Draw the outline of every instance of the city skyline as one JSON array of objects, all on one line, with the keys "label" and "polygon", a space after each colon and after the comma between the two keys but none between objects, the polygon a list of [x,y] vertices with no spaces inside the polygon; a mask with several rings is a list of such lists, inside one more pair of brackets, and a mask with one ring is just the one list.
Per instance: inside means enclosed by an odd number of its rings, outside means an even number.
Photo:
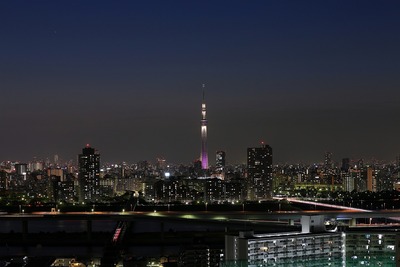
[{"label": "city skyline", "polygon": [[173,163],[188,163],[198,158],[200,134],[198,130],[202,82],[207,84],[208,149],[210,164],[214,164],[214,151],[225,150],[227,163],[246,163],[246,149],[263,141],[274,148],[274,163],[321,162],[325,152],[330,150],[337,161],[343,158],[373,158],[394,162],[400,151],[398,137],[400,130],[396,115],[400,113],[399,47],[400,3],[389,1],[384,4],[368,1],[322,3],[318,1],[302,2],[291,1],[269,2],[264,1],[217,3],[211,1],[188,3],[183,1],[143,3],[102,1],[79,3],[43,1],[36,3],[28,1],[0,2],[1,43],[0,84],[3,102],[0,106],[0,122],[2,126],[0,160],[30,161],[34,156],[42,159],[58,154],[64,159],[75,159],[80,147],[87,143],[92,144],[102,152],[102,162],[134,162],[162,157]]},{"label": "city skyline", "polygon": [[[26,160],[14,159],[8,158],[0,161],[0,162],[23,163],[23,164],[30,163],[42,163],[48,166],[64,166],[72,164],[77,165],[78,164],[77,155],[70,158],[65,158],[59,154],[52,155],[48,155],[41,157],[34,156]],[[335,155],[328,151],[324,153],[330,153],[332,157],[331,160],[331,164],[339,169],[344,163],[342,162],[348,160],[348,164],[357,165],[360,161],[367,165],[380,164],[394,164],[399,166],[400,160],[400,155],[388,160],[381,159],[374,157],[369,158],[363,157],[349,157],[341,155]],[[182,165],[187,166],[195,164],[197,161],[201,162],[200,157],[193,160],[192,161],[174,162],[162,157],[155,158],[142,158],[136,161],[130,161],[124,160],[120,161],[109,159],[101,161],[101,165],[104,166],[118,164],[116,165],[125,164],[135,164],[145,162],[152,164],[157,165],[160,160],[171,166],[175,166]],[[296,165],[310,166],[319,165],[323,168],[326,164],[325,155],[320,155],[320,158],[314,161],[306,161],[298,160],[293,162],[285,161],[276,162],[274,158],[273,166]],[[223,153],[224,162],[227,166],[244,165],[248,162],[230,162],[226,160],[226,152],[222,150],[219,150],[211,155],[211,164],[209,160],[208,168],[212,167],[217,170],[219,166],[221,158],[221,153]],[[253,145],[257,146],[270,145],[263,142]],[[100,150],[96,149],[96,153],[102,152]],[[252,147],[249,146],[245,149],[247,150]],[[86,144],[86,146],[90,146],[90,144]]]}]

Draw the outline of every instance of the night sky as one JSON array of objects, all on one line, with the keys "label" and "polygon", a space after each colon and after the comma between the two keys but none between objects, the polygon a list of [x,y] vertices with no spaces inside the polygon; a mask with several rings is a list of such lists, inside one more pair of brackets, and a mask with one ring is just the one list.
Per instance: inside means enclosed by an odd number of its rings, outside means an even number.
[{"label": "night sky", "polygon": [[226,150],[228,163],[245,163],[247,147],[257,146],[263,140],[274,148],[274,163],[321,162],[326,151],[330,151],[338,162],[342,157],[393,160],[400,154],[400,1],[255,1],[53,1],[0,1],[0,130],[0,160],[30,161],[35,157],[52,159],[55,153],[63,160],[75,159],[87,142],[100,151],[103,162],[135,162],[163,157],[169,162],[187,164],[199,157],[202,84],[206,84],[210,164],[214,164],[216,150]]}]

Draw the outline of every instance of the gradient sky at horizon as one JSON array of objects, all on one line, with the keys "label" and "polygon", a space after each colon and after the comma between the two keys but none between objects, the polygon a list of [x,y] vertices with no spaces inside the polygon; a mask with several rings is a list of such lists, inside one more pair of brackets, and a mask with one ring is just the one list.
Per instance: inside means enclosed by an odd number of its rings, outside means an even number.
[{"label": "gradient sky at horizon", "polygon": [[274,148],[274,162],[322,162],[325,151],[332,151],[335,161],[345,157],[355,158],[394,160],[400,153],[399,141],[400,127],[398,120],[400,112],[400,1],[263,1],[0,1],[0,114],[1,132],[0,160],[30,161],[33,157],[52,158],[55,153],[64,160],[75,159],[87,142],[100,151],[103,162],[133,162],[164,157],[168,162],[188,164],[200,156],[200,128],[202,86],[205,82],[209,125],[209,159],[214,164],[216,150],[226,150],[228,163],[245,163],[246,148],[258,145],[263,140]]}]

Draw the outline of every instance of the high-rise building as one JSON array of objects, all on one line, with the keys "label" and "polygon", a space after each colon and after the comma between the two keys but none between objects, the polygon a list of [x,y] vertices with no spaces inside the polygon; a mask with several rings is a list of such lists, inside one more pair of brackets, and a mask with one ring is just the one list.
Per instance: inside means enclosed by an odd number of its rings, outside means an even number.
[{"label": "high-rise building", "polygon": [[7,173],[5,171],[1,170],[0,171],[0,192],[3,192],[7,190]]},{"label": "high-rise building", "polygon": [[28,170],[32,172],[34,171],[38,171],[39,169],[39,171],[43,170],[44,166],[44,162],[43,161],[39,161],[35,159],[34,160],[34,161],[29,163],[28,166]]},{"label": "high-rise building", "polygon": [[350,159],[348,158],[343,158],[342,161],[341,171],[346,172],[348,172],[350,168]]},{"label": "high-rise building", "polygon": [[217,171],[223,171],[224,167],[225,169],[226,159],[226,153],[223,151],[217,151],[216,154],[216,162],[215,166]]},{"label": "high-rise building", "polygon": [[355,188],[355,183],[356,177],[353,172],[342,172],[341,174],[341,178],[343,182],[344,191],[350,192],[354,190]]},{"label": "high-rise building", "polygon": [[47,170],[47,174],[49,177],[52,176],[56,176],[60,178],[60,181],[64,181],[66,180],[65,177],[64,169],[58,168],[50,168],[48,169]]},{"label": "high-rise building", "polygon": [[376,192],[376,176],[377,172],[371,167],[367,167],[365,173],[366,171],[365,177],[366,175],[367,190],[372,192]]},{"label": "high-rise building", "polygon": [[54,164],[56,167],[59,163],[59,157],[57,153],[55,156],[54,154]]},{"label": "high-rise building", "polygon": [[357,168],[361,170],[362,169],[364,169],[364,161],[365,160],[361,159],[359,160],[358,160],[357,164]]},{"label": "high-rise building", "polygon": [[208,168],[208,160],[207,141],[207,127],[206,110],[205,97],[204,88],[204,84],[203,86],[203,91],[202,110],[201,129],[201,154],[200,158],[203,170],[207,170]]},{"label": "high-rise building", "polygon": [[28,169],[27,166],[27,164],[23,163],[17,163],[19,164],[15,164],[15,169],[17,174],[20,175],[25,175]]},{"label": "high-rise building", "polygon": [[268,145],[262,143],[262,147],[247,148],[247,163],[248,187],[249,199],[260,199],[271,198],[273,189],[272,176],[272,148]]},{"label": "high-rise building", "polygon": [[100,197],[100,154],[96,152],[88,143],[85,148],[83,148],[82,152],[79,156],[79,176],[78,176],[80,191],[79,197],[80,201],[98,201]]},{"label": "high-rise building", "polygon": [[325,155],[324,163],[324,167],[325,173],[329,173],[332,169],[333,168],[332,153],[330,152],[326,152]]}]

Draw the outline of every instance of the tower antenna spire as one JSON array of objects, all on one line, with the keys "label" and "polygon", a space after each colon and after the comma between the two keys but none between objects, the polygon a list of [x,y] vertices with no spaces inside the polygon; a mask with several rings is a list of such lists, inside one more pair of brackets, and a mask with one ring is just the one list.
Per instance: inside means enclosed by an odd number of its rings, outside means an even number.
[{"label": "tower antenna spire", "polygon": [[202,87],[202,98],[204,104],[205,98],[205,85],[203,82]]}]

